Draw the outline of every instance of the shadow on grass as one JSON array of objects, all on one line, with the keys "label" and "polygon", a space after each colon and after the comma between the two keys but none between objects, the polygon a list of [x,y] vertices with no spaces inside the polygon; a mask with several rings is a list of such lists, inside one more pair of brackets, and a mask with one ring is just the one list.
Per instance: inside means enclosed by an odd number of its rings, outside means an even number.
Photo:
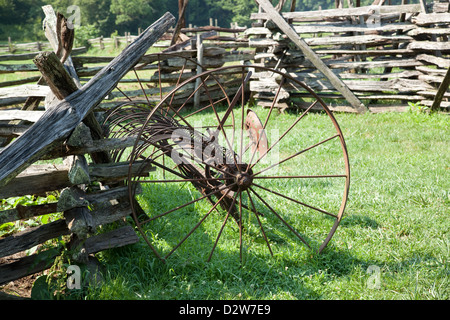
[{"label": "shadow on grass", "polygon": [[[207,261],[225,216],[225,211],[213,212],[216,222],[201,224],[189,239],[184,243],[163,263],[157,258],[143,240],[136,244],[114,250],[104,255],[107,261],[111,284],[107,283],[103,286],[116,286],[119,278],[127,287],[115,290],[126,296],[132,290],[145,299],[251,299],[260,300],[283,299],[326,299],[322,289],[328,282],[349,276],[354,272],[355,266],[360,266],[361,270],[365,270],[377,261],[363,261],[353,256],[350,250],[339,249],[331,242],[321,254],[316,253],[320,243],[312,243],[313,250],[309,249],[285,227],[270,231],[266,229],[271,236],[279,236],[272,240],[274,256],[270,255],[267,245],[258,229],[246,236],[241,262],[239,242],[239,230],[234,220],[230,217],[210,262]],[[146,229],[161,250],[167,253],[204,215],[210,206],[205,199],[206,206],[200,204],[189,206],[185,210],[169,216],[155,225],[149,225]],[[142,201],[147,210],[160,213],[170,207],[180,206],[193,197],[193,188],[180,187],[172,184],[160,187],[145,188]],[[375,227],[376,223],[365,217],[345,218],[344,228],[362,224]]]}]

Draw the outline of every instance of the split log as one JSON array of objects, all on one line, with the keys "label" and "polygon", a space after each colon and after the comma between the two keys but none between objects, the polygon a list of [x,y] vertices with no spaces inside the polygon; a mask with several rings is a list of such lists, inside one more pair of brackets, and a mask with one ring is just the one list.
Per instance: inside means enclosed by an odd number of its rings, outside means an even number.
[{"label": "split log", "polygon": [[140,240],[131,226],[125,226],[115,230],[102,234],[88,238],[84,243],[84,246],[86,254],[91,254],[113,248],[121,247],[127,245],[136,243]]},{"label": "split log", "polygon": [[64,212],[65,221],[70,232],[76,235],[80,239],[86,239],[89,235],[95,231],[95,227],[93,221],[92,215],[87,207],[77,207],[68,210]]},{"label": "split log", "polygon": [[35,65],[31,64],[10,65],[8,65],[0,64],[0,74],[7,73],[26,72],[38,71],[37,67]]},{"label": "split log", "polygon": [[439,51],[450,51],[450,43],[446,42],[423,41],[422,41],[415,41],[408,44],[407,49],[412,50],[434,51],[438,50]]},{"label": "split log", "polygon": [[[93,210],[97,210],[103,207],[111,208],[111,201],[117,199],[127,198],[129,194],[129,191],[127,186],[123,187],[113,188],[92,193],[86,193],[82,192],[79,188],[74,187],[66,188],[62,191],[58,201],[57,207],[58,211],[66,211],[78,207],[86,207],[88,206],[93,208]],[[137,187],[135,191],[137,195],[142,191],[140,187]]]},{"label": "split log", "polygon": [[22,85],[20,86],[4,88],[0,89],[0,99],[4,99],[14,97],[25,97],[34,96],[45,97],[50,91],[49,87],[44,85]]},{"label": "split log", "polygon": [[423,26],[442,23],[450,23],[450,13],[435,13],[431,14],[421,13],[415,17],[412,18],[412,22],[416,24],[416,25]]},{"label": "split log", "polygon": [[[409,36],[392,36],[370,35],[356,35],[358,36],[335,37],[326,37],[308,38],[304,39],[307,44],[311,46],[337,45],[365,45],[369,46],[388,44],[395,42],[409,42],[413,40],[413,38]],[[413,48],[407,48],[411,50]]]},{"label": "split log", "polygon": [[369,110],[349,89],[338,76],[336,76],[314,52],[297,34],[283,18],[276,11],[272,5],[268,0],[256,0],[268,15],[293,42],[301,49],[304,54],[314,65],[318,69],[326,76],[333,85],[348,101],[359,113],[363,113]]},{"label": "split log", "polygon": [[82,155],[73,155],[75,156],[70,156],[64,159],[64,163],[68,168],[68,178],[70,182],[74,185],[88,184],[91,182],[88,165],[86,158]]},{"label": "split log", "polygon": [[36,273],[40,272],[47,269],[52,266],[56,257],[60,254],[58,250],[50,249],[39,253],[24,257],[17,261],[2,265],[0,265],[0,285],[3,285],[11,281]]},{"label": "split log", "polygon": [[[450,66],[450,59],[447,59],[426,54],[420,54],[419,56],[418,54],[416,59],[420,61],[424,61],[435,65],[439,67],[445,68],[449,68]],[[432,72],[436,70],[437,69],[430,69],[430,72]]]},{"label": "split log", "polygon": [[38,81],[40,78],[40,76],[32,76],[34,77],[30,77],[22,79],[17,80],[5,81],[0,83],[0,87],[4,87],[17,86],[24,84],[25,84]]},{"label": "split log", "polygon": [[438,111],[441,104],[442,99],[445,93],[448,89],[450,84],[450,68],[449,68],[442,82],[439,87],[435,97],[432,105],[431,108],[432,111]]},{"label": "split log", "polygon": [[31,248],[46,241],[63,235],[67,235],[70,233],[68,229],[64,220],[57,220],[57,221],[46,224],[36,227],[30,228],[26,230],[9,236],[3,239],[0,239],[0,257],[8,256]]},{"label": "split log", "polygon": [[25,131],[29,129],[30,125],[20,125],[8,124],[4,124],[0,123],[0,136],[9,137],[13,137],[22,135]]},{"label": "split log", "polygon": [[34,217],[58,212],[57,207],[57,203],[46,204],[29,206],[18,205],[13,209],[5,210],[0,212],[0,225],[9,222],[13,222],[19,220],[28,219]]},{"label": "split log", "polygon": [[[417,13],[421,12],[421,8],[419,4],[413,4],[409,5],[404,5],[398,6],[394,5],[390,6],[370,6],[350,8],[342,8],[313,11],[297,12],[283,12],[282,17],[286,19],[290,19],[293,21],[310,21],[311,19],[320,20],[324,20],[327,18],[336,18],[356,16],[369,16],[376,13],[383,14],[394,14],[398,15],[402,13]],[[270,20],[272,18],[266,9],[266,13],[252,13],[250,18],[253,20]],[[261,3],[257,2],[262,6]]]},{"label": "split log", "polygon": [[0,174],[0,186],[4,186],[23,170],[47,152],[52,146],[68,136],[71,132],[100,101],[114,88],[117,83],[150,47],[155,42],[166,32],[175,19],[170,13],[167,13],[145,31],[107,66],[86,84],[53,108],[45,112],[44,116],[20,137],[15,140],[0,152],[0,166],[3,170]]},{"label": "split log", "polygon": [[359,32],[363,33],[366,32],[370,32],[377,31],[381,32],[404,31],[404,32],[412,30],[413,31],[418,28],[416,25],[409,23],[385,23],[378,25],[371,26],[365,25],[343,24],[331,24],[326,23],[322,24],[318,24],[296,25],[292,26],[296,32],[300,34],[309,33],[336,33]]},{"label": "split log", "polygon": [[136,141],[137,136],[129,136],[131,137],[126,137],[105,139],[92,141],[92,145],[87,144],[83,146],[65,145],[62,144],[57,146],[41,157],[40,160],[49,160],[67,156],[72,155],[79,155],[98,152],[124,149],[129,147],[133,147]]},{"label": "split log", "polygon": [[[46,108],[52,108],[52,104],[55,105],[68,96],[78,90],[78,87],[75,81],[67,71],[54,52],[44,52],[40,54],[33,60],[38,67],[42,74],[44,79],[51,89],[53,94],[56,98],[55,101],[51,101],[50,105]],[[102,138],[102,130],[92,111],[86,115],[83,121],[90,129],[92,138],[98,140]],[[102,152],[90,154],[95,162],[110,162],[109,154]]]},{"label": "split log", "polygon": [[44,113],[43,111],[32,111],[12,110],[0,110],[0,121],[7,120],[5,121],[16,120],[22,120],[32,122],[36,122],[41,118]]}]

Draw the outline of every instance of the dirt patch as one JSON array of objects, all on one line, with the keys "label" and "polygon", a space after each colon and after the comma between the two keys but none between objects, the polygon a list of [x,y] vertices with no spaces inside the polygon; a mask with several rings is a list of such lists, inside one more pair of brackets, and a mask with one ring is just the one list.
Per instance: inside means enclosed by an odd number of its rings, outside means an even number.
[{"label": "dirt patch", "polygon": [[[10,282],[6,284],[0,286],[0,300],[5,299],[10,299],[15,297],[20,298],[31,298],[31,290],[34,282],[39,276],[44,273],[40,272]],[[4,258],[0,258],[0,265],[14,262],[23,257],[26,256],[25,252],[21,252]]]}]

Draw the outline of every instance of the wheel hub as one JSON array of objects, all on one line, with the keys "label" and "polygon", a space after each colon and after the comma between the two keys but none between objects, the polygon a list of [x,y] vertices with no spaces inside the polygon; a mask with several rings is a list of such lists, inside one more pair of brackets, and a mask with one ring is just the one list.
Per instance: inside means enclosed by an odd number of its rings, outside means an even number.
[{"label": "wheel hub", "polygon": [[225,185],[234,185],[230,189],[233,191],[238,191],[239,189],[243,191],[247,189],[252,185],[253,179],[253,172],[251,168],[250,169],[248,164],[239,164],[239,168],[234,165],[230,165],[226,166],[225,171],[226,172],[225,177],[226,178]]},{"label": "wheel hub", "polygon": [[235,181],[241,190],[245,190],[252,185],[253,178],[252,177],[250,174],[243,172],[239,173],[238,173],[235,178]]}]

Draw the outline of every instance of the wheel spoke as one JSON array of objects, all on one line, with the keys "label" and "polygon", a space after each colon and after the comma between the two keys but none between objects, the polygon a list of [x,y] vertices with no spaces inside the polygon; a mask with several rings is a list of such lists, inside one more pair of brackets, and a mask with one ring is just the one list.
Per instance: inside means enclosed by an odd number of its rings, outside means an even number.
[{"label": "wheel spoke", "polygon": [[266,202],[254,189],[250,187],[249,189],[263,202],[266,207],[270,209],[274,215],[284,223],[308,248],[310,248],[310,247],[300,234],[288,223]]},{"label": "wheel spoke", "polygon": [[119,87],[116,87],[117,90],[126,98],[131,102],[133,101],[130,97],[123,92]]},{"label": "wheel spoke", "polygon": [[227,214],[219,232],[210,254],[207,261],[209,262],[211,259],[217,245],[227,221],[233,207],[234,207],[237,197],[240,193],[241,192],[236,192],[234,196],[231,204],[229,208],[228,209]]},{"label": "wheel spoke", "polygon": [[340,136],[340,134],[337,134],[333,136],[323,140],[319,142],[292,155],[270,166],[265,168],[258,172],[253,175],[254,176],[256,176],[264,172],[289,160],[299,155],[316,147],[335,138]]},{"label": "wheel spoke", "polygon": [[228,107],[221,121],[219,121],[219,125],[216,130],[217,130],[222,126],[224,125],[228,117],[232,111],[234,107],[239,100],[239,98],[243,97],[242,93],[244,89],[244,87],[248,82],[253,72],[249,71],[235,95]]},{"label": "wheel spoke", "polygon": [[[180,74],[177,80],[175,87],[177,87],[179,84],[185,69],[188,60],[186,58],[183,65],[183,66],[180,72]],[[172,105],[173,100],[175,96],[176,95],[172,95],[171,99],[170,100],[169,105]],[[169,109],[168,107],[166,114],[166,116]],[[159,78],[161,78],[161,75],[159,75]],[[162,97],[161,98],[162,100]]]},{"label": "wheel spoke", "polygon": [[[223,98],[218,100],[213,103],[213,105],[210,104],[193,112],[188,115],[187,114],[184,118],[186,119],[198,113],[211,107],[216,104],[223,102],[225,100],[227,100],[227,97],[225,97]],[[212,125],[211,127],[213,127]]]},{"label": "wheel spoke", "polygon": [[307,110],[304,111],[300,117],[296,119],[294,123],[288,128],[276,142],[271,145],[265,154],[256,160],[254,164],[251,165],[251,169],[252,168],[262,159],[271,151],[273,147],[279,143],[291,130],[309,111],[318,101],[317,99],[316,101],[309,106]]},{"label": "wheel spoke", "polygon": [[[244,121],[244,100],[245,88],[245,84],[244,74],[242,74],[242,78],[241,87],[239,88],[242,92],[241,103],[241,121],[240,136],[241,134],[240,141],[240,151],[239,156],[240,162],[242,162],[243,156],[243,141]],[[250,71],[248,75],[247,74],[248,79],[249,79],[251,75]]]},{"label": "wheel spoke", "polygon": [[243,247],[242,236],[242,194],[239,198],[239,233],[239,237],[240,255],[240,262],[242,262],[242,251]]},{"label": "wheel spoke", "polygon": [[189,232],[170,252],[165,256],[165,260],[166,259],[183,243],[205,220],[210,214],[217,206],[228,194],[230,190],[229,188],[227,191],[227,192],[222,195],[222,196],[211,208],[195,226]]},{"label": "wheel spoke", "polygon": [[[137,69],[133,68],[134,73],[138,81],[140,87],[147,101],[148,105],[152,105],[151,104],[147,95],[143,87],[136,70]],[[161,98],[162,100],[162,96],[161,94]],[[161,88],[160,89],[161,91]]]},{"label": "wheel spoke", "polygon": [[228,180],[225,178],[187,178],[186,179],[182,179],[162,180],[138,180],[140,184],[141,183],[171,183],[190,182],[202,182],[211,181],[224,180]]},{"label": "wheel spoke", "polygon": [[[224,136],[227,144],[230,151],[234,150],[233,149],[232,145],[229,140],[224,129],[224,127],[216,110],[213,103],[207,87],[203,79],[201,79],[203,85],[206,93],[210,102],[214,113],[216,118],[219,123],[220,130]],[[236,160],[236,155],[233,151],[233,159],[234,163],[238,169],[237,158]]]},{"label": "wheel spoke", "polygon": [[292,198],[282,194],[275,191],[262,186],[257,184],[253,183],[253,185],[260,188],[264,190],[272,193],[276,195],[291,201],[301,205],[317,211],[322,213],[326,214],[335,218],[337,218],[337,215],[333,214],[321,209],[307,204]]},{"label": "wheel spoke", "polygon": [[248,196],[252,207],[252,210],[249,211],[252,211],[255,215],[256,217],[261,230],[261,232],[264,238],[270,253],[272,257],[273,255],[273,253],[269,242],[265,233],[264,229],[260,220],[255,206],[252,198],[249,191],[247,189],[246,191]]},{"label": "wheel spoke", "polygon": [[[270,107],[268,114],[266,118],[263,126],[262,131],[264,131],[266,127],[269,120],[271,114],[278,98],[280,92],[285,78],[283,77],[281,80],[274,99]],[[254,150],[253,149],[252,155],[249,162],[251,164],[255,155],[257,151],[257,148],[260,142],[263,135],[262,136],[262,132],[259,136],[259,137]],[[250,167],[247,167],[245,172],[248,172],[249,168]],[[266,152],[267,153],[269,150]]]},{"label": "wheel spoke", "polygon": [[[201,88],[201,86],[198,86],[188,97],[183,104],[179,107],[177,111],[176,111],[171,107],[172,110],[178,115],[179,112],[185,107],[189,100],[191,100],[195,95]],[[210,76],[209,75],[203,80],[206,81],[208,80]],[[185,118],[182,119],[186,122]]]},{"label": "wheel spoke", "polygon": [[339,174],[336,175],[304,175],[284,176],[253,176],[253,179],[306,179],[325,178],[343,178],[348,176],[344,174],[341,175]]}]

